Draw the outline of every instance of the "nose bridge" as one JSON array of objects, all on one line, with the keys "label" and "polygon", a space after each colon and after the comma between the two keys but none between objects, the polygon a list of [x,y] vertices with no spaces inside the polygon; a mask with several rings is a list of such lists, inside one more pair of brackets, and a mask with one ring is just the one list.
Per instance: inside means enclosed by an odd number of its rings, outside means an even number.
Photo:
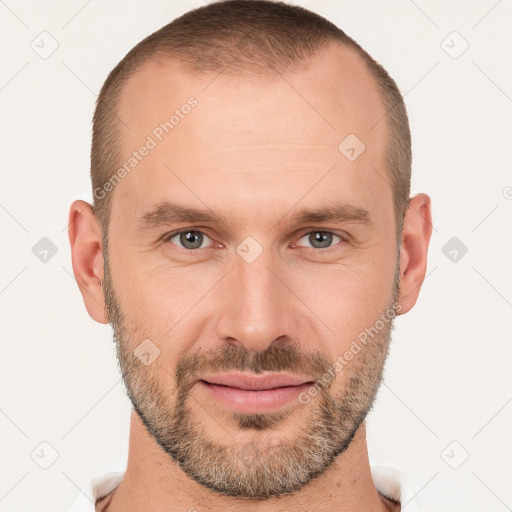
[{"label": "nose bridge", "polygon": [[293,308],[293,301],[288,297],[291,293],[275,274],[279,274],[279,261],[272,253],[271,249],[256,245],[254,240],[247,240],[239,245],[233,259],[233,268],[224,282],[222,291],[221,309],[218,319],[218,336],[223,339],[236,340],[248,350],[264,350],[275,339],[283,335],[290,335],[290,308]]}]

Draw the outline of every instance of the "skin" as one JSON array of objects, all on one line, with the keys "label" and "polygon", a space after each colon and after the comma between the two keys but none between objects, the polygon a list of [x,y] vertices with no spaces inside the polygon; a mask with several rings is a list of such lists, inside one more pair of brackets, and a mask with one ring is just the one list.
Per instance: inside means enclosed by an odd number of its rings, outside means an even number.
[{"label": "skin", "polygon": [[[135,407],[131,420],[128,464],[123,482],[99,505],[110,512],[199,510],[296,511],[368,511],[399,510],[399,505],[378,494],[371,477],[364,419],[378,390],[390,340],[391,322],[306,405],[293,400],[271,415],[233,414],[229,407],[215,401],[196,382],[204,373],[260,364],[268,372],[273,361],[281,371],[316,379],[386,310],[397,304],[401,315],[408,312],[416,302],[425,275],[431,228],[430,198],[422,193],[411,198],[405,218],[399,255],[396,246],[392,189],[372,167],[382,170],[386,139],[385,121],[370,130],[385,114],[374,80],[353,51],[332,43],[299,69],[272,77],[250,74],[191,75],[176,59],[147,63],[124,88],[119,114],[132,130],[124,132],[122,143],[126,158],[143,144],[149,134],[192,95],[199,103],[113,190],[108,254],[103,253],[101,229],[88,203],[78,200],[71,205],[69,230],[74,273],[90,316],[99,323],[112,323],[125,384]],[[227,217],[229,225],[177,223],[141,230],[138,219],[161,201],[170,199],[192,208],[208,208]],[[298,209],[325,207],[333,199],[369,210],[371,223],[329,221],[295,225],[287,220]],[[338,145],[351,132],[364,142],[366,149],[353,163],[338,151]],[[180,246],[180,236],[164,241],[164,235],[191,228],[205,234],[201,250]],[[161,351],[148,367],[133,356],[133,350],[147,338]],[[262,247],[262,254],[249,264],[235,250],[248,235]],[[313,247],[310,232],[326,231],[347,239],[334,237],[328,248]],[[296,462],[301,480],[293,490],[278,486],[278,476],[289,482],[288,468]],[[314,476],[306,471],[311,468],[313,442],[327,442]],[[173,447],[190,463],[184,469],[168,454]],[[313,419],[327,429],[324,433],[312,431]],[[228,494],[228,484],[238,485],[239,495]],[[257,476],[265,467],[269,472],[266,480]]]}]

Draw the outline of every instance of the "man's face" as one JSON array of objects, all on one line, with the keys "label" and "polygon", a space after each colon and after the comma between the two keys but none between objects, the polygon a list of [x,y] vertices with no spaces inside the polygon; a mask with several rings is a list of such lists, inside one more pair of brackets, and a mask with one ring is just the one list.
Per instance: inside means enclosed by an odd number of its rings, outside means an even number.
[{"label": "man's face", "polygon": [[[109,252],[105,256],[104,288],[124,380],[134,408],[157,443],[197,482],[220,493],[247,498],[265,498],[297,490],[323,472],[348,445],[370,409],[380,383],[392,328],[389,311],[393,312],[398,290],[397,257],[392,192],[382,163],[386,146],[384,121],[369,131],[385,113],[369,71],[350,51],[332,45],[310,62],[307,70],[273,76],[188,75],[175,61],[147,64],[124,89],[119,117],[129,126],[122,143],[126,161],[151,137],[157,143],[114,189],[110,223]],[[317,394],[307,392],[273,405],[247,406],[222,398],[201,380],[218,373],[285,373],[313,383],[330,374]],[[222,215],[227,223],[177,220],[163,213],[147,215],[165,201]],[[347,218],[301,221],[293,217],[300,211],[327,209],[335,204],[346,204]],[[365,150],[354,161],[337,148],[350,133],[365,143]],[[167,134],[156,129],[193,96],[198,101]]]}]

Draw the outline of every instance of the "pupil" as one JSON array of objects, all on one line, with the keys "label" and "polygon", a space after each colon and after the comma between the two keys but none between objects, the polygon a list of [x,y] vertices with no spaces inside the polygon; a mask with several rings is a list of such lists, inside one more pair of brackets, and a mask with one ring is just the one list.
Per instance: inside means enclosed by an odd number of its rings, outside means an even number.
[{"label": "pupil", "polygon": [[200,239],[201,234],[193,231],[189,231],[191,232],[182,233],[181,238],[181,242],[184,247],[189,248],[197,248],[201,246],[201,237]]},{"label": "pupil", "polygon": [[314,238],[312,245],[315,247],[319,247],[314,244],[320,243],[320,247],[326,247],[330,245],[331,238],[331,234],[326,232],[323,232],[319,231],[321,232],[316,232],[313,234]]}]

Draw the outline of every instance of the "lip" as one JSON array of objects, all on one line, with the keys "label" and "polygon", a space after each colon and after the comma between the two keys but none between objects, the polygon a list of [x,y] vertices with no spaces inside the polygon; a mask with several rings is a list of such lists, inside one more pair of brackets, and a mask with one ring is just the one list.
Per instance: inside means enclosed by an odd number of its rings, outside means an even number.
[{"label": "lip", "polygon": [[298,377],[293,375],[272,373],[263,375],[238,373],[232,373],[230,374],[220,374],[202,377],[204,378],[200,379],[208,383],[227,386],[244,390],[267,390],[284,387],[297,386],[309,382],[313,382],[308,379]]},{"label": "lip", "polygon": [[198,381],[198,385],[206,391],[209,395],[230,408],[240,412],[251,413],[263,412],[280,407],[295,399],[312,385],[314,381],[308,381],[302,378],[281,374],[270,374],[262,376],[249,376],[241,374],[225,374],[223,375],[208,376]]}]

